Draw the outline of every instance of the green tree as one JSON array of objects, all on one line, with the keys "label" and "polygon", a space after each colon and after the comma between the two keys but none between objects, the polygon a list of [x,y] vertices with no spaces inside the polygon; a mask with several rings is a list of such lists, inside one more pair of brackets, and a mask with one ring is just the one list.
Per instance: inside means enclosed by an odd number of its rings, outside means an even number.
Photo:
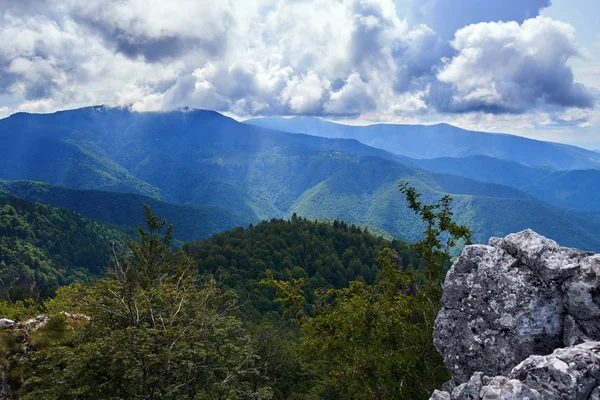
[{"label": "green tree", "polygon": [[422,255],[425,266],[423,271],[402,268],[401,257],[394,251],[388,248],[381,250],[377,261],[381,268],[373,285],[360,281],[351,282],[347,288],[318,291],[310,313],[306,313],[304,279],[276,280],[270,271],[262,284],[277,289],[277,302],[287,306],[286,315],[293,315],[301,330],[301,356],[312,380],[312,388],[307,391],[307,397],[314,399],[396,399],[401,398],[424,399],[450,377],[433,345],[433,322],[439,309],[441,269],[451,260],[450,252],[459,240],[470,241],[470,232],[466,227],[457,225],[452,219],[451,198],[446,196],[435,204],[427,205],[418,201],[419,194],[403,182],[399,188],[406,195],[410,208],[420,214],[425,224],[424,238],[413,246]]},{"label": "green tree", "polygon": [[433,204],[424,204],[418,200],[421,195],[404,180],[399,185],[399,190],[405,195],[408,207],[420,216],[425,225],[424,238],[413,244],[413,248],[423,257],[428,282],[437,283],[442,279],[442,268],[451,262],[451,251],[461,239],[466,244],[471,244],[471,232],[468,227],[455,223],[452,218],[453,214],[451,208],[452,198],[448,195],[444,196],[437,202]]},{"label": "green tree", "polygon": [[48,309],[55,313],[62,311],[79,312],[89,317],[89,322],[79,329],[69,342],[58,341],[29,355],[25,364],[32,370],[24,386],[25,399],[237,399],[271,399],[271,389],[263,384],[256,344],[245,332],[239,319],[230,314],[238,305],[233,292],[221,292],[213,279],[199,280],[193,260],[184,253],[172,249],[172,225],[165,229],[166,221],[158,219],[146,205],[146,230],[139,228],[139,242],[130,241],[122,253],[115,252],[115,264],[108,277],[91,285],[59,290],[57,298],[48,304]]}]

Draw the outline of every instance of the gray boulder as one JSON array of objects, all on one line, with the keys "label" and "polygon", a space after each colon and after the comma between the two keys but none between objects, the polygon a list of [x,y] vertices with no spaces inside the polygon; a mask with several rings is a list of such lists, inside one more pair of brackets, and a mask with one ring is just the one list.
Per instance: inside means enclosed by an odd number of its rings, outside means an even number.
[{"label": "gray boulder", "polygon": [[559,400],[563,399],[578,400],[597,400],[600,393],[600,342],[586,342],[573,347],[562,349],[558,349],[550,355],[542,356],[531,356],[517,366],[506,376],[498,376],[490,378],[477,373],[466,383],[460,385],[454,389],[452,393],[437,391],[431,399],[460,400],[499,400],[503,399],[520,400]]},{"label": "gray boulder", "polygon": [[16,329],[18,325],[15,321],[8,319],[4,318],[0,318],[0,329]]},{"label": "gray boulder", "polygon": [[28,332],[32,332],[42,328],[46,325],[48,321],[48,317],[44,315],[41,315],[34,318],[32,318],[20,324],[19,325],[21,329],[23,329]]},{"label": "gray boulder", "polygon": [[544,399],[556,398],[561,399],[586,400],[590,398],[591,394],[600,387],[600,342],[586,342],[573,347],[557,349],[551,355],[541,356],[530,356],[511,371],[510,377],[518,380],[540,392]]},{"label": "gray boulder", "polygon": [[491,238],[488,245],[467,246],[447,274],[441,308],[434,327],[434,343],[454,379],[442,391],[437,391],[432,398],[453,400],[464,399],[600,399],[600,255],[564,247],[530,230],[525,231],[502,238]]},{"label": "gray boulder", "polygon": [[481,245],[467,246],[446,276],[441,310],[436,320],[434,336],[434,344],[443,357],[454,379],[458,384],[466,382],[474,372],[482,372],[488,376],[506,375],[519,363],[531,355],[543,355],[551,353],[554,349],[564,347],[590,339],[600,340],[600,256],[574,249],[560,247],[557,243],[529,230],[502,238],[492,238],[487,246]]}]

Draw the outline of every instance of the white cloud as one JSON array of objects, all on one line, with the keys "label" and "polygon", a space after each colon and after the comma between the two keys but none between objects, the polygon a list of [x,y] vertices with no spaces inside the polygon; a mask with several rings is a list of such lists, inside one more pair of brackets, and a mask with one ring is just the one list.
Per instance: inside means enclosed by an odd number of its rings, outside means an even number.
[{"label": "white cloud", "polygon": [[370,86],[362,80],[358,73],[354,73],[348,77],[341,89],[332,93],[328,102],[324,105],[325,113],[329,114],[340,115],[354,114],[356,115],[373,110],[376,106],[374,95]]},{"label": "white cloud", "polygon": [[[483,23],[460,29],[451,47],[455,29],[470,23],[513,19],[520,22],[537,15],[549,0],[485,0],[490,7],[479,7],[481,0],[406,0],[401,14],[395,0],[227,0],[216,2],[205,0],[87,0],[22,1],[0,0],[0,100],[0,115],[20,110],[45,111],[96,104],[129,106],[138,111],[167,110],[186,106],[211,109],[240,116],[261,115],[316,114],[377,120],[417,122],[442,119],[491,126],[498,120],[515,120],[517,126],[537,126],[545,114],[553,124],[589,124],[589,113],[577,118],[569,106],[587,106],[584,89],[574,83],[567,59],[578,54],[572,27],[548,19],[532,19],[523,23]],[[489,116],[485,113],[526,112],[526,116]],[[413,16],[406,13],[408,9],[418,10]]]},{"label": "white cloud", "polygon": [[541,106],[549,105],[563,107],[592,107],[592,97],[581,84],[575,83],[573,72],[567,63],[570,58],[579,54],[575,40],[574,28],[568,24],[541,17],[527,20],[521,25],[515,22],[482,23],[466,27],[458,31],[452,45],[459,54],[447,61],[437,76],[439,80],[452,86],[452,100],[443,107],[455,111],[486,110],[493,112],[513,112],[520,113]]},{"label": "white cloud", "polygon": [[452,38],[457,30],[466,26],[482,22],[515,21],[519,23],[538,16],[541,10],[551,5],[551,0],[412,0],[413,18],[422,23],[426,24],[436,31],[442,38]]}]

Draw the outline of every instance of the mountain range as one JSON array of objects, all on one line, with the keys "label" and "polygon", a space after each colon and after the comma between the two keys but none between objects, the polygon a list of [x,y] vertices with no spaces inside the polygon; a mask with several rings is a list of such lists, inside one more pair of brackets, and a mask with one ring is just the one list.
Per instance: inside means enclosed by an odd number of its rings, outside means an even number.
[{"label": "mountain range", "polygon": [[448,124],[424,125],[410,125],[378,124],[366,126],[352,126],[335,123],[312,117],[299,117],[287,118],[275,117],[273,118],[258,118],[245,121],[245,123],[291,133],[302,133],[331,138],[346,138],[355,139],[370,146],[413,158],[465,157],[478,155],[513,161],[527,166],[551,168],[557,170],[600,168],[600,153],[569,145],[535,140],[508,134],[475,132],[459,128]]},{"label": "mountain range", "polygon": [[[456,218],[473,229],[475,242],[485,242],[491,236],[501,236],[528,227],[568,245],[600,251],[600,240],[595,233],[600,225],[594,202],[594,191],[584,184],[573,185],[572,173],[581,182],[593,184],[597,171],[557,171],[569,165],[595,166],[596,159],[587,157],[588,151],[568,146],[498,135],[503,140],[529,141],[532,162],[526,164],[510,159],[497,159],[485,154],[461,158],[450,148],[444,153],[444,143],[426,146],[420,156],[442,154],[444,159],[408,158],[414,151],[398,154],[391,150],[372,147],[354,138],[331,138],[284,132],[239,122],[212,111],[191,110],[156,113],[138,113],[123,109],[98,106],[43,115],[18,113],[0,121],[0,180],[0,188],[28,200],[69,208],[89,217],[119,225],[131,226],[141,221],[142,203],[148,203],[175,223],[180,240],[198,239],[228,228],[272,218],[289,217],[294,213],[307,218],[328,219],[333,218],[376,227],[407,241],[417,240],[422,227],[419,220],[407,207],[397,185],[400,180],[408,180],[421,194],[424,201],[435,201],[445,194],[452,194]],[[538,145],[558,155],[548,165],[531,167],[545,156],[535,153]],[[572,210],[565,209],[570,200],[574,205]],[[495,170],[506,170],[500,178]]]},{"label": "mountain range", "polygon": [[568,145],[541,141],[505,134],[495,134],[469,131],[445,124],[428,126],[416,125],[388,125],[350,126],[338,124],[312,117],[295,117],[291,118],[260,118],[244,121],[249,124],[290,132],[300,132],[323,137],[352,138],[374,147],[383,149],[405,157],[396,161],[432,172],[457,175],[480,181],[510,186],[521,190],[541,200],[560,207],[582,211],[600,211],[600,158],[596,152]]}]

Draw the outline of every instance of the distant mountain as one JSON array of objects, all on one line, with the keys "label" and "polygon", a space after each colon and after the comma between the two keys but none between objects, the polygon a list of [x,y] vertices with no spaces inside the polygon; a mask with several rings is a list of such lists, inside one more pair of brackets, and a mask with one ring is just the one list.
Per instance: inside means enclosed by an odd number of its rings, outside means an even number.
[{"label": "distant mountain", "polygon": [[125,232],[117,227],[97,222],[65,209],[23,200],[0,190],[0,300],[7,298],[20,299],[40,294],[44,296],[49,295],[59,286],[78,281],[89,281],[92,277],[102,275],[111,262],[113,243],[118,247],[125,239]]},{"label": "distant mountain", "polygon": [[[175,231],[175,238],[182,241],[198,240],[220,232],[240,226],[245,227],[252,223],[258,222],[257,218],[232,210],[217,206],[203,205],[175,205],[167,203],[142,195],[93,190],[80,190],[56,186],[40,182],[24,181],[0,181],[0,189],[13,194],[23,199],[70,209],[90,218],[116,225],[123,225],[135,228],[139,224],[143,224],[145,219],[143,205],[147,204],[152,208],[153,212],[177,227]],[[132,230],[133,236],[137,234]]]},{"label": "distant mountain", "polygon": [[572,171],[558,171],[534,181],[530,184],[522,187],[523,190],[539,199],[549,203],[576,210],[585,211],[600,211],[600,170],[574,170]]},{"label": "distant mountain", "polygon": [[469,156],[461,158],[448,157],[429,159],[412,159],[413,165],[417,166],[425,170],[438,173],[446,173],[465,177],[483,182],[487,182],[510,186],[516,188],[521,188],[534,182],[551,175],[554,171],[550,169],[531,167],[511,161],[504,160],[485,156]]},{"label": "distant mountain", "polygon": [[[456,198],[456,216],[474,228],[476,241],[483,242],[493,235],[500,236],[529,227],[568,245],[600,250],[600,238],[581,224],[578,216],[538,201],[523,191],[503,185],[485,183],[459,176],[428,172],[414,167],[414,161],[362,144],[355,140],[332,139],[279,132],[241,123],[214,112],[200,110],[162,113],[137,113],[126,110],[94,107],[45,115],[17,114],[0,121],[0,179],[40,180],[77,189],[94,189],[128,191],[136,193],[150,192],[154,197],[173,204],[210,206],[216,218],[222,218],[224,226],[239,219],[245,222],[290,216],[294,213],[309,218],[339,218],[348,222],[376,226],[402,239],[413,242],[420,236],[421,222],[406,206],[397,186],[398,180],[407,179],[420,191],[424,201],[435,201],[448,192]],[[32,198],[66,206],[108,221],[128,221],[115,206],[105,207],[117,199],[106,194],[55,192],[37,194],[34,186]],[[197,231],[202,212],[198,208],[174,209],[160,203],[166,213],[188,216],[174,224],[190,227],[183,231]],[[130,210],[143,199],[138,197],[123,197],[123,211]],[[112,174],[108,180],[102,180],[105,165],[112,165],[119,174]],[[93,210],[93,197],[99,197],[99,210]],[[71,153],[60,151],[67,145],[78,151]],[[103,217],[101,210],[107,208],[113,213]],[[78,203],[69,197],[87,199]],[[207,225],[206,232],[219,224]],[[595,221],[594,213],[587,220]]]},{"label": "distant mountain", "polygon": [[370,146],[386,150],[393,153],[415,158],[465,157],[479,155],[517,162],[528,166],[549,168],[559,170],[600,168],[600,154],[592,151],[569,145],[534,140],[513,135],[470,131],[446,124],[429,125],[405,125],[379,124],[367,126],[351,126],[334,123],[313,117],[294,117],[292,118],[258,118],[245,121],[245,123],[286,132],[301,133],[331,138],[346,138],[355,139]]},{"label": "distant mountain", "polygon": [[[600,222],[600,213],[580,214],[555,207],[524,195],[520,197],[495,196],[490,192],[483,191],[466,193],[463,181],[454,181],[463,188],[463,194],[455,194],[458,190],[442,178],[441,184],[428,180],[427,175],[422,175],[420,179],[412,179],[411,182],[423,196],[423,201],[433,201],[448,192],[453,193],[454,203],[453,208],[459,222],[472,228],[475,242],[483,243],[493,236],[500,237],[506,232],[517,232],[527,227],[539,231],[550,232],[549,236],[558,241],[565,241],[571,246],[593,250],[600,249],[600,239],[596,230]],[[367,221],[397,235],[412,241],[420,235],[421,226],[406,209],[403,198],[398,195],[395,183],[400,175],[391,164],[386,166],[379,163],[369,166],[374,160],[367,160],[362,163],[340,171],[318,185],[305,192],[294,204],[291,210],[310,219],[325,214],[331,217],[349,221]],[[476,182],[471,188],[478,191],[480,183]],[[451,181],[455,177],[447,175]]]},{"label": "distant mountain", "polygon": [[600,170],[553,171],[549,169],[528,167],[524,165],[509,161],[482,156],[472,156],[463,158],[446,158],[411,160],[412,164],[428,171],[439,173],[447,173],[474,179],[479,181],[500,184],[520,189],[538,199],[563,208],[582,211],[600,211]]}]

